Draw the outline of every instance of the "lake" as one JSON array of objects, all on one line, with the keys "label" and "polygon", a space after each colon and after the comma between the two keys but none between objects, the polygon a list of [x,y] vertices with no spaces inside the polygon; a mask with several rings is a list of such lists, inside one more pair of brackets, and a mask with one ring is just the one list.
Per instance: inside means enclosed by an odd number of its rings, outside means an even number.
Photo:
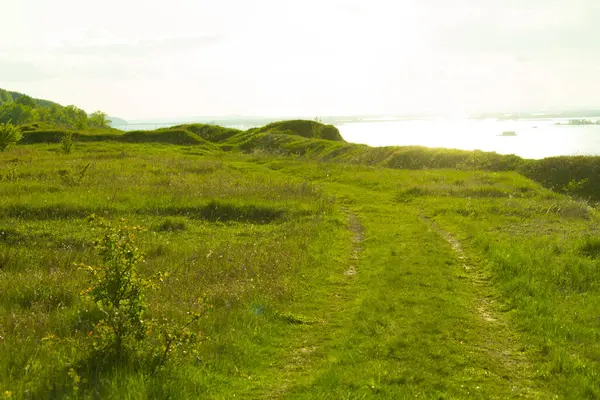
[{"label": "lake", "polygon": [[[414,145],[474,150],[494,151],[503,154],[514,154],[526,158],[536,159],[561,155],[600,155],[600,125],[555,125],[559,122],[567,123],[569,119],[558,119],[485,120],[465,119],[433,119],[355,122],[336,125],[346,141],[374,146],[401,146]],[[514,132],[516,136],[501,136],[504,132]],[[586,118],[594,121],[598,118]]]}]

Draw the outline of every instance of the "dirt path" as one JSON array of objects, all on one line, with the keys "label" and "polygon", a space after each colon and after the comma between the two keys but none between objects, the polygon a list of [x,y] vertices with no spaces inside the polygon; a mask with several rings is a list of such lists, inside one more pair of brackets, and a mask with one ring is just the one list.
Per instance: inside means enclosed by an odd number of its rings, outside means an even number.
[{"label": "dirt path", "polygon": [[488,277],[482,267],[473,262],[458,239],[454,235],[439,227],[433,220],[420,215],[421,220],[433,231],[440,235],[450,245],[473,288],[477,298],[474,311],[493,334],[482,339],[482,349],[508,372],[505,378],[513,386],[511,390],[521,398],[546,398],[548,394],[542,394],[533,382],[533,367],[517,334],[511,326],[506,315],[500,311],[499,306],[490,294],[491,290]]},{"label": "dirt path", "polygon": [[357,268],[363,248],[362,243],[364,239],[364,230],[360,222],[355,214],[349,210],[345,210],[348,214],[348,228],[352,234],[351,242],[352,244],[350,252],[350,256],[348,262],[349,266],[344,274],[347,276],[355,276],[357,273]]}]

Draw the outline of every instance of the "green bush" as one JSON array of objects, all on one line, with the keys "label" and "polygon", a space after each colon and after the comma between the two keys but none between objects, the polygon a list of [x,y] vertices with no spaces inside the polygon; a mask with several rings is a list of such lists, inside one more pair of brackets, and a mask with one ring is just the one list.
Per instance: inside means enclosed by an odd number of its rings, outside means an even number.
[{"label": "green bush", "polygon": [[[144,289],[150,285],[149,281],[139,277],[136,266],[143,261],[143,257],[134,242],[135,234],[141,228],[133,227],[124,227],[114,228],[101,220],[99,224],[106,231],[96,245],[97,251],[103,263],[99,266],[83,265],[90,272],[91,280],[91,285],[84,293],[85,297],[93,302],[104,315],[104,319],[97,323],[95,328],[96,340],[96,347],[102,350],[113,350],[117,354],[121,354],[130,341],[143,339],[146,333],[145,325],[142,318],[148,307],[145,298]],[[91,215],[90,220],[95,221],[96,217]]]},{"label": "green bush", "polygon": [[[138,272],[138,264],[145,260],[135,243],[135,236],[142,228],[122,225],[114,227],[101,218],[92,215],[87,219],[105,231],[95,245],[101,261],[100,266],[80,265],[83,269],[88,271],[91,279],[88,288],[82,292],[86,301],[92,302],[103,317],[88,335],[91,339],[94,351],[108,355],[117,356],[113,360],[126,360],[128,356],[135,355],[138,362],[146,362],[152,374],[165,364],[170,356],[176,349],[192,345],[198,340],[197,327],[190,329],[210,308],[203,303],[200,312],[187,312],[187,320],[182,324],[175,324],[166,318],[153,318],[143,319],[150,311],[146,296],[147,291],[158,286],[152,280],[141,277]],[[169,273],[159,273],[155,276],[157,284],[168,278]]]},{"label": "green bush", "polygon": [[19,127],[7,122],[8,123],[0,123],[0,151],[4,151],[12,145],[16,144],[22,139],[22,135],[21,131]]}]

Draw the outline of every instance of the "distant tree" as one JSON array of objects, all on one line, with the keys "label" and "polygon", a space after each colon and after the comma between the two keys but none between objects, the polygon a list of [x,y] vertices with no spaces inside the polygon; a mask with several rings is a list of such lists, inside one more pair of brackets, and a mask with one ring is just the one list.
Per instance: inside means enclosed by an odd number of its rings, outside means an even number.
[{"label": "distant tree", "polygon": [[85,111],[73,105],[64,107],[56,103],[47,100],[35,99],[24,94],[4,90],[0,88],[0,123],[5,123],[9,122],[16,126],[36,122],[42,122],[63,127],[80,129],[84,129],[90,126],[107,127],[110,123],[105,113],[98,111],[89,116]]},{"label": "distant tree", "polygon": [[26,95],[22,95],[16,99],[14,103],[19,104],[30,107],[34,107],[37,105],[35,100],[31,97]]},{"label": "distant tree", "polygon": [[5,102],[9,102],[13,101],[13,99],[11,93],[5,90],[1,89],[0,90],[0,104],[1,104]]},{"label": "distant tree", "polygon": [[22,138],[22,134],[20,128],[10,123],[0,123],[0,151],[4,152],[7,148],[19,142]]},{"label": "distant tree", "polygon": [[28,106],[14,102],[7,102],[0,105],[0,123],[4,123],[11,122],[16,125],[27,123],[33,121],[35,117],[34,114],[34,107]]},{"label": "distant tree", "polygon": [[101,111],[97,111],[89,115],[89,119],[90,125],[98,127],[108,127],[111,122],[108,118],[107,114]]},{"label": "distant tree", "polygon": [[65,125],[73,126],[79,129],[83,129],[87,127],[88,119],[87,113],[83,110],[73,105],[69,105],[64,108],[62,114],[61,122]]}]

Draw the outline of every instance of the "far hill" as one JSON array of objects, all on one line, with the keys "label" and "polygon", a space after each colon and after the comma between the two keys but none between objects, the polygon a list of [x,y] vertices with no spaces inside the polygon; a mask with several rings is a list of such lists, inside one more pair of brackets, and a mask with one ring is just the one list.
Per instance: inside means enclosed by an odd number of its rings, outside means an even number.
[{"label": "far hill", "polygon": [[109,125],[114,128],[121,129],[126,126],[128,125],[128,121],[125,120],[117,117],[112,116],[108,116],[108,120],[110,121]]},{"label": "far hill", "polygon": [[97,128],[109,128],[107,114],[100,111],[97,111],[89,115],[83,110],[73,105],[63,106],[59,104],[48,100],[36,99],[24,94],[0,89],[0,123],[5,123],[9,122],[16,125],[22,125],[36,123],[42,123],[56,127],[80,129]]},{"label": "far hill", "polygon": [[60,106],[59,104],[48,100],[40,99],[33,98],[24,94],[18,92],[8,91],[0,88],[0,105],[7,103],[14,102],[24,104],[35,104],[39,106],[44,107]]}]

